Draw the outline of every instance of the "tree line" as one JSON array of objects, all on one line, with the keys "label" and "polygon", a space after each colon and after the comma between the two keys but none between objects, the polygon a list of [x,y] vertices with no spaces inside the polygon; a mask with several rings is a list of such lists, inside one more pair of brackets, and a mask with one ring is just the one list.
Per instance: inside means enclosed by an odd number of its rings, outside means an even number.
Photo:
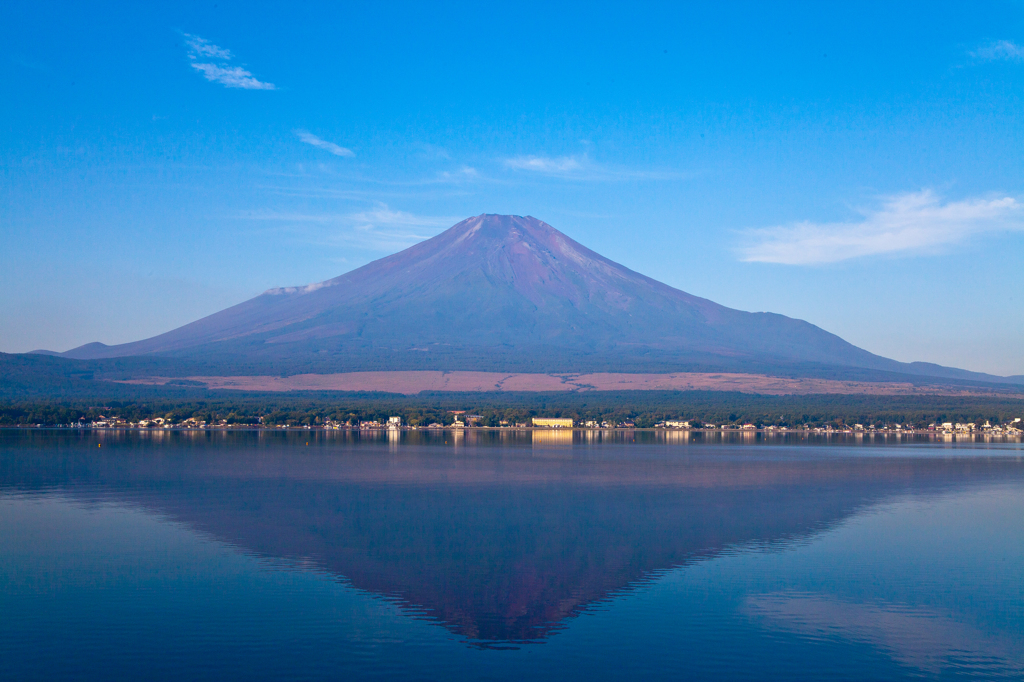
[{"label": "tree line", "polygon": [[355,425],[367,421],[386,422],[389,417],[400,416],[406,425],[452,424],[458,411],[460,419],[491,427],[529,423],[533,417],[558,417],[616,425],[629,422],[642,429],[666,420],[685,420],[697,424],[753,424],[757,426],[884,426],[896,424],[919,427],[945,422],[1006,423],[1024,415],[1024,400],[1014,395],[989,397],[812,395],[808,396],[770,396],[702,391],[672,392],[645,391],[613,393],[505,394],[421,394],[414,396],[379,394],[323,394],[299,396],[256,394],[217,395],[199,399],[112,400],[84,399],[54,400],[9,400],[0,402],[0,426],[65,425],[112,419],[134,422],[161,418],[174,425],[190,420],[233,426],[320,426],[330,423]]}]

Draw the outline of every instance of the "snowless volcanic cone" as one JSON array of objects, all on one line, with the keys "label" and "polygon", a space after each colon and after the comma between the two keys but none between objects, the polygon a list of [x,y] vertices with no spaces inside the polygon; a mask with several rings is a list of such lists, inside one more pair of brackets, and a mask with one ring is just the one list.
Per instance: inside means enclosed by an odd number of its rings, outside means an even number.
[{"label": "snowless volcanic cone", "polygon": [[544,222],[528,216],[480,215],[463,221],[435,237],[330,280],[309,285],[272,289],[250,300],[164,334],[146,340],[115,346],[92,344],[65,353],[66,357],[89,358],[147,355],[178,356],[214,365],[247,363],[287,371],[348,371],[372,369],[473,369],[560,372],[687,369],[764,369],[799,363],[905,371],[908,366],[870,354],[809,323],[779,315],[734,310],[655,281],[593,252]]}]

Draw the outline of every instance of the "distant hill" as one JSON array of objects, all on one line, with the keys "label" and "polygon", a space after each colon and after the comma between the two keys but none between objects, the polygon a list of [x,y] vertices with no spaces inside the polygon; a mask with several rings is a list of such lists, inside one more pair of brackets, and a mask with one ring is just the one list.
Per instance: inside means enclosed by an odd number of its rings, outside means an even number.
[{"label": "distant hill", "polygon": [[807,322],[771,313],[752,313],[731,309],[660,283],[597,254],[533,217],[482,215],[467,219],[429,240],[335,278],[311,285],[273,289],[255,298],[159,336],[113,347],[93,342],[60,355],[76,359],[141,357],[175,359],[204,373],[284,373],[422,369],[539,372],[630,371],[738,371],[864,378],[874,375],[915,375],[967,381],[1006,382],[1004,378],[922,363],[902,363],[869,353]]}]

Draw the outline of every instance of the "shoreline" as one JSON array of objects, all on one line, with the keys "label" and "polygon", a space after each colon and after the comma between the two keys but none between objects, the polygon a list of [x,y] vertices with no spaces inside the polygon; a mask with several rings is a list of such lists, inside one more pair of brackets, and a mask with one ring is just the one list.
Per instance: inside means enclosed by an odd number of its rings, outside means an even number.
[{"label": "shoreline", "polygon": [[563,434],[588,433],[633,433],[637,432],[670,434],[785,435],[826,435],[849,436],[882,435],[886,436],[923,435],[950,437],[976,437],[1024,439],[1024,433],[1009,433],[979,430],[969,431],[952,431],[921,429],[881,429],[841,430],[811,427],[807,428],[765,429],[697,429],[641,427],[619,427],[603,428],[575,427],[569,428],[468,426],[376,428],[344,427],[266,427],[249,425],[239,426],[179,427],[97,426],[27,425],[4,425],[0,430],[127,432],[151,433],[250,432],[351,433],[375,434],[476,432]]}]

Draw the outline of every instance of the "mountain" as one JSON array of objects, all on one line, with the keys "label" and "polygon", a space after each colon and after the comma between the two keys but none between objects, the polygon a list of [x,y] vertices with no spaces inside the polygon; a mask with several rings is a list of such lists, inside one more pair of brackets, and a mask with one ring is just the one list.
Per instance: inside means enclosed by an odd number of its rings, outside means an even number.
[{"label": "mountain", "polygon": [[543,372],[728,370],[759,371],[824,371],[835,367],[986,381],[995,377],[930,365],[900,363],[869,353],[809,323],[776,314],[742,312],[675,289],[603,257],[534,217],[480,215],[463,221],[435,237],[330,280],[309,285],[272,289],[257,297],[159,336],[121,345],[88,344],[62,354],[67,358],[90,359],[136,356],[172,357],[238,372],[331,372],[376,369],[466,369]]}]

